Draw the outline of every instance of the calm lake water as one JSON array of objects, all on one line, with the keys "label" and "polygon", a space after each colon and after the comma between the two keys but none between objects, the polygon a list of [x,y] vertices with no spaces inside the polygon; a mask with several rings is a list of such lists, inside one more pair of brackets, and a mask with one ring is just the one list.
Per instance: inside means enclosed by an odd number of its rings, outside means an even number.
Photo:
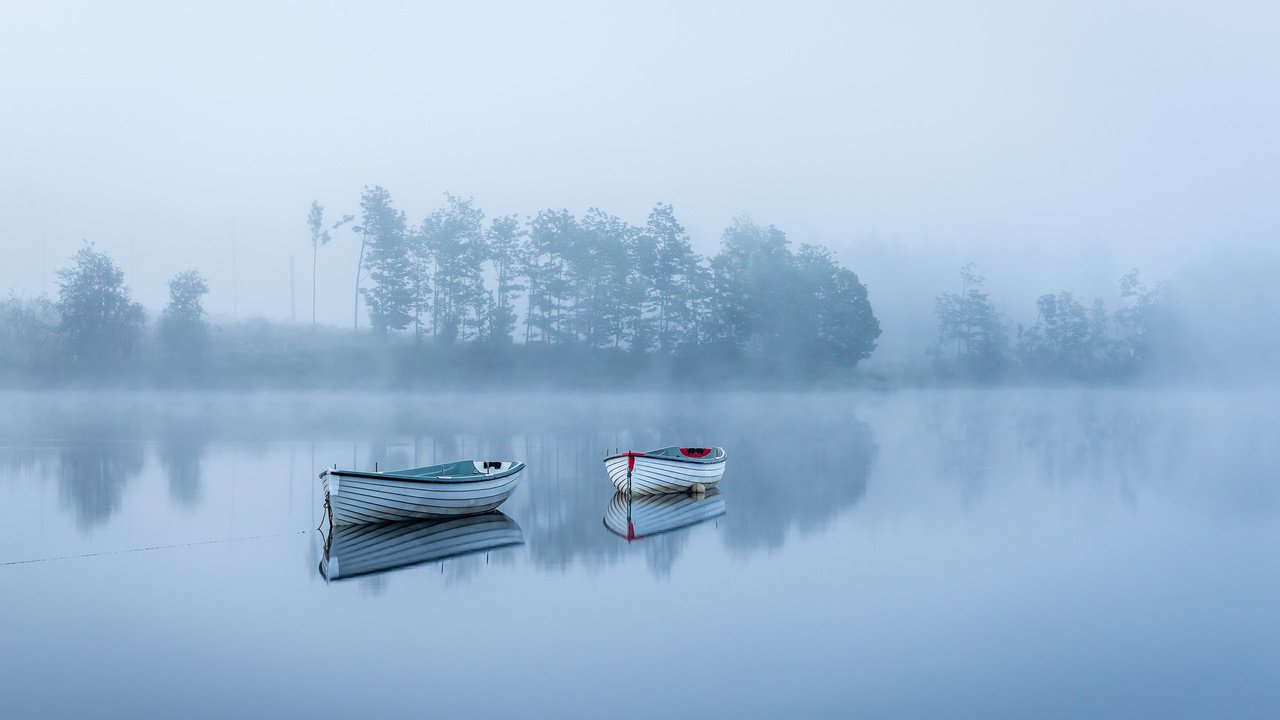
[{"label": "calm lake water", "polygon": [[[0,435],[0,717],[357,717],[403,715],[654,717],[912,716],[931,717],[1278,717],[1280,705],[1280,393],[1236,391],[999,391],[710,395],[250,396],[5,395]],[[494,522],[456,528],[448,541],[405,533],[338,561],[354,578],[325,579],[319,472],[326,466],[399,468],[460,458],[521,459],[529,464],[522,486]],[[604,524],[614,493],[600,462],[608,450],[722,444],[730,457],[720,492],[677,508],[686,526],[628,543]],[[378,573],[380,557],[426,559],[420,564]],[[660,531],[663,516],[638,514]]]}]

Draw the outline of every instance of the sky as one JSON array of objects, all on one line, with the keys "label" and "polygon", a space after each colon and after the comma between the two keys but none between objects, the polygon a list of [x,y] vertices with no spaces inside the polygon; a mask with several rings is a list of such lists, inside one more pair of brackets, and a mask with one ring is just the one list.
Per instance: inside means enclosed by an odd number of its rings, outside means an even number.
[{"label": "sky", "polygon": [[[793,241],[824,243],[861,276],[887,329],[882,345],[915,346],[891,329],[927,323],[935,294],[953,284],[957,267],[972,259],[1012,317],[1033,305],[1036,294],[1068,288],[1089,296],[1110,292],[1121,272],[1136,265],[1153,278],[1175,277],[1217,258],[1272,253],[1280,236],[1280,92],[1280,5],[1262,2],[842,2],[565,3],[285,2],[81,3],[2,0],[0,21],[0,289],[22,296],[56,293],[56,272],[86,239],[118,260],[136,297],[156,313],[174,273],[195,267],[211,280],[206,305],[214,317],[310,318],[310,246],[304,218],[313,199],[335,216],[356,211],[363,185],[384,185],[415,225],[450,192],[474,198],[490,215],[598,207],[640,224],[655,201],[671,202],[702,254],[715,252],[723,227],[742,213],[785,230]],[[357,244],[345,230],[319,255],[318,313],[322,322],[349,323]],[[290,305],[290,259],[296,267],[295,306]]]}]

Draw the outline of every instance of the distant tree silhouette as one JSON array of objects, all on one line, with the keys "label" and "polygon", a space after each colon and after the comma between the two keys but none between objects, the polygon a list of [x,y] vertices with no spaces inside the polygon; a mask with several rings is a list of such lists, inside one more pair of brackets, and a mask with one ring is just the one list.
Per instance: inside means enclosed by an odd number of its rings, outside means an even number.
[{"label": "distant tree silhouette", "polygon": [[332,239],[331,231],[336,230],[354,220],[354,215],[345,215],[326,229],[324,221],[324,208],[316,201],[312,201],[307,221],[310,232],[310,239],[313,252],[312,277],[312,327],[316,326],[316,307],[317,303],[316,280],[319,248],[329,243]]},{"label": "distant tree silhouette", "polygon": [[417,299],[415,295],[414,268],[407,237],[405,215],[393,207],[390,195],[384,188],[377,186],[365,191],[361,198],[362,218],[360,229],[363,238],[367,239],[367,254],[362,253],[361,263],[369,270],[368,278],[374,282],[372,287],[360,289],[368,305],[371,323],[375,331],[384,334],[388,331],[405,329],[413,321]]},{"label": "distant tree silhouette", "polygon": [[158,326],[158,335],[164,349],[169,356],[189,364],[200,362],[205,356],[208,344],[208,328],[204,319],[205,311],[202,305],[202,297],[209,292],[207,283],[200,273],[194,270],[187,270],[177,275],[169,281],[169,302],[160,315]]},{"label": "distant tree silhouette", "polygon": [[433,335],[446,342],[469,339],[478,330],[484,313],[486,296],[482,274],[483,265],[488,258],[488,250],[483,224],[484,212],[475,206],[473,201],[446,194],[446,203],[426,218],[422,225],[420,250],[433,275],[432,316]]},{"label": "distant tree silhouette", "polygon": [[935,312],[939,319],[938,341],[928,349],[937,369],[944,374],[979,380],[990,380],[999,376],[1005,369],[1007,358],[1008,333],[1005,320],[983,289],[986,280],[975,271],[972,262],[960,270],[961,287],[959,293],[944,293],[935,300]]},{"label": "distant tree silhouette", "polygon": [[486,234],[487,254],[493,266],[496,277],[496,298],[491,298],[488,309],[485,335],[487,339],[504,344],[510,343],[516,326],[517,316],[515,309],[515,301],[517,294],[525,290],[527,286],[522,283],[521,269],[524,262],[522,254],[525,233],[514,214],[493,219]]},{"label": "distant tree silhouette", "polygon": [[105,253],[94,250],[93,244],[87,242],[73,257],[72,265],[59,271],[59,297],[57,309],[61,319],[60,330],[69,360],[78,367],[117,367],[133,357],[143,336],[146,314],[142,306],[132,300],[129,289],[124,282],[124,274]]}]

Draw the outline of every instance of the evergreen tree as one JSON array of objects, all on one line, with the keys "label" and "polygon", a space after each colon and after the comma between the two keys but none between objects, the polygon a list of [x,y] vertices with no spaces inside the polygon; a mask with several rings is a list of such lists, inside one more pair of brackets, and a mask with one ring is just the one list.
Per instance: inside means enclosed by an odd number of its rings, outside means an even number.
[{"label": "evergreen tree", "polygon": [[493,218],[486,236],[489,258],[494,267],[497,288],[496,297],[491,294],[485,335],[487,339],[503,343],[511,343],[517,319],[515,308],[516,295],[527,288],[521,281],[521,272],[525,263],[523,256],[523,239],[526,233],[520,226],[515,215]]},{"label": "evergreen tree", "polygon": [[671,205],[658,203],[650,213],[644,231],[646,253],[652,252],[652,264],[639,266],[648,269],[651,300],[656,316],[658,348],[663,352],[669,352],[686,336],[693,323],[692,277],[696,274],[699,260],[692,250],[690,241],[683,227],[677,220]]},{"label": "evergreen tree", "polygon": [[627,316],[627,279],[632,271],[628,243],[635,236],[635,229],[617,217],[592,207],[581,221],[570,245],[567,261],[568,292],[573,298],[575,322],[573,336],[591,347],[618,347],[623,341]]},{"label": "evergreen tree", "polygon": [[531,222],[526,248],[526,276],[529,280],[528,311],[526,322],[527,342],[560,343],[567,339],[566,319],[570,316],[574,299],[571,295],[566,260],[579,229],[576,219],[566,210],[543,210]]},{"label": "evergreen tree", "polygon": [[383,188],[379,186],[364,191],[361,200],[362,215],[361,234],[367,241],[367,252],[363,253],[362,264],[370,270],[368,276],[374,283],[373,287],[361,289],[368,307],[372,326],[379,333],[404,329],[413,321],[417,300],[415,293],[415,267],[411,257],[404,213],[393,208],[390,194]]},{"label": "evergreen tree", "polygon": [[140,304],[132,300],[129,289],[124,283],[124,274],[105,253],[96,251],[91,243],[86,243],[73,257],[73,265],[58,271],[59,283],[59,297],[57,309],[61,319],[61,333],[69,358],[73,364],[85,367],[115,367],[130,359],[140,343],[146,319],[146,313]]},{"label": "evergreen tree", "polygon": [[474,206],[473,201],[446,194],[446,204],[434,212],[423,222],[421,234],[425,256],[429,258],[433,271],[434,290],[432,308],[433,333],[446,342],[468,338],[477,330],[485,310],[486,295],[482,275],[483,264],[489,257],[483,225],[484,212]]}]

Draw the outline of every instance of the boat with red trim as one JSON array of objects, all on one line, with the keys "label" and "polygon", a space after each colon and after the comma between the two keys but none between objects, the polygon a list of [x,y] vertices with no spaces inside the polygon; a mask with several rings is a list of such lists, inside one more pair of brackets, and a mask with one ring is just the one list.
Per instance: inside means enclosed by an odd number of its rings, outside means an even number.
[{"label": "boat with red trim", "polygon": [[627,451],[610,456],[604,460],[605,468],[612,482],[619,491],[642,495],[685,492],[701,492],[709,489],[721,480],[725,468],[726,454],[722,447],[681,447],[673,446],[645,452]]}]

